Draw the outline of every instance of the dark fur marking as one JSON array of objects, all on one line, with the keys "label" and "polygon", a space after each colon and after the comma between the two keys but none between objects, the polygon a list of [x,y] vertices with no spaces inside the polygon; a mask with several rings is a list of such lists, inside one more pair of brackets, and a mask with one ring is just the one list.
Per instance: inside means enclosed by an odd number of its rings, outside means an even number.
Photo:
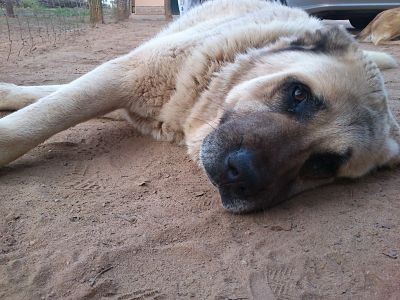
[{"label": "dark fur marking", "polygon": [[272,53],[277,53],[287,51],[305,51],[312,52],[320,54],[332,54],[340,52],[344,52],[348,50],[349,46],[355,42],[353,38],[349,34],[343,30],[337,27],[331,27],[316,31],[315,33],[308,32],[303,36],[290,43],[288,47],[283,48],[272,51]]},{"label": "dark fur marking", "polygon": [[301,169],[300,173],[300,177],[310,179],[319,179],[336,177],[339,167],[349,160],[352,154],[352,150],[348,149],[344,154],[332,153],[329,152],[325,153],[317,153],[310,156]]}]

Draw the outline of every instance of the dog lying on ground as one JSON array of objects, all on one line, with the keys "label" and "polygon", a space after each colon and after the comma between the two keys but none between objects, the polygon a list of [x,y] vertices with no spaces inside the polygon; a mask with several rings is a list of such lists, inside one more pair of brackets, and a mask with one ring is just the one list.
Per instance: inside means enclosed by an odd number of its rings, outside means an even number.
[{"label": "dog lying on ground", "polygon": [[381,12],[358,34],[358,38],[362,41],[366,41],[370,39],[375,45],[381,44],[392,40],[400,36],[400,7],[391,9]]},{"label": "dog lying on ground", "polygon": [[76,124],[121,108],[125,109],[131,123],[140,131],[157,139],[185,144],[191,158],[203,168],[212,182],[219,190],[223,206],[231,212],[239,213],[268,208],[300,192],[330,182],[339,177],[359,177],[380,166],[399,163],[399,127],[387,105],[387,96],[379,68],[395,67],[395,61],[385,53],[363,51],[344,29],[324,26],[321,22],[300,10],[258,0],[218,0],[208,2],[192,10],[162,31],[154,38],[126,55],[108,62],[70,83],[65,85],[23,87],[10,84],[0,84],[0,109],[18,110],[0,120],[0,165],[8,164],[51,136]]}]

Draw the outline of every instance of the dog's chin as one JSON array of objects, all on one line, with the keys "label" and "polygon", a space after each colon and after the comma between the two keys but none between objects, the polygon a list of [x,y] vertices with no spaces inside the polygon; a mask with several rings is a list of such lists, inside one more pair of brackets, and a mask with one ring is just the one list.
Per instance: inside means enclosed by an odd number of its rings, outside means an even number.
[{"label": "dog's chin", "polygon": [[221,200],[223,208],[227,211],[233,214],[245,214],[253,212],[254,212],[261,209],[257,208],[254,204],[252,204],[247,201],[240,199],[236,198],[230,199],[229,200],[225,199],[221,196]]},{"label": "dog's chin", "polygon": [[220,193],[221,201],[223,208],[229,212],[235,214],[245,214],[265,210],[271,207],[271,203],[270,205],[267,204],[273,202],[266,199],[261,195],[255,195],[250,197],[242,198],[232,194],[228,192],[228,193],[220,189]]}]

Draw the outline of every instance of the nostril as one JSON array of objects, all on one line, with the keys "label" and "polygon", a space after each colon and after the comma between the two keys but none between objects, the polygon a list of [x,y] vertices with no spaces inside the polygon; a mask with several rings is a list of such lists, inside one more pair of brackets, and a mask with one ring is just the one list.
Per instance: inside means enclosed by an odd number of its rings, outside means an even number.
[{"label": "nostril", "polygon": [[[225,168],[224,172],[226,180],[231,183],[237,183],[249,180],[254,172],[253,163],[253,157],[252,153],[248,150],[244,149],[233,151],[228,154],[225,161]],[[237,185],[236,189],[239,187]]]},{"label": "nostril", "polygon": [[238,189],[240,193],[244,194],[247,190],[247,188],[245,186],[241,185],[241,187],[240,185]]},{"label": "nostril", "polygon": [[228,159],[227,174],[229,179],[232,180],[234,180],[238,178],[240,174],[239,175],[239,171],[237,167],[231,162],[229,158]]}]

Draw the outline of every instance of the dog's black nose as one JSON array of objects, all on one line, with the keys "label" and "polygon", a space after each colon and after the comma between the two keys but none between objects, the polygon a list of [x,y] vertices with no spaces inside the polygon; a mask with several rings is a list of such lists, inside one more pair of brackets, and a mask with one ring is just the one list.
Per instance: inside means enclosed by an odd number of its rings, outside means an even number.
[{"label": "dog's black nose", "polygon": [[222,179],[222,184],[219,188],[228,189],[239,197],[246,196],[252,194],[259,189],[262,184],[262,178],[260,166],[257,166],[256,157],[252,151],[245,149],[240,149],[228,153],[224,161],[221,179]]}]

